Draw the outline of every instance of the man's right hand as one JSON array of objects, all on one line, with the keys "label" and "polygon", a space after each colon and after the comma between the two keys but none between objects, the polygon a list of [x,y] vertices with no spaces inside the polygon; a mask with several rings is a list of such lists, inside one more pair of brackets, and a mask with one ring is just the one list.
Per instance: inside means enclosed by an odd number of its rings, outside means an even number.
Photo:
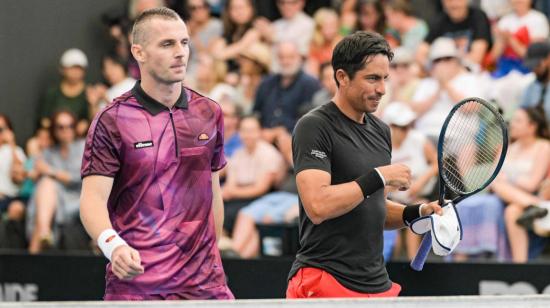
[{"label": "man's right hand", "polygon": [[377,168],[384,178],[386,185],[401,190],[406,190],[410,187],[411,183],[411,172],[409,167],[404,164],[394,164],[390,165],[384,166]]},{"label": "man's right hand", "polygon": [[111,264],[113,273],[120,279],[125,280],[129,280],[143,273],[144,269],[141,263],[140,255],[138,251],[132,248],[127,245],[121,245],[114,250],[112,254],[112,259]]}]

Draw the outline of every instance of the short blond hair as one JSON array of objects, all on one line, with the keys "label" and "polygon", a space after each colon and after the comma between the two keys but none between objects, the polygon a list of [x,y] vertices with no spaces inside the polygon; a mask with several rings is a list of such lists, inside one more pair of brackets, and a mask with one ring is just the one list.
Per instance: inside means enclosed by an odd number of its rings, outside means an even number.
[{"label": "short blond hair", "polygon": [[149,21],[156,18],[167,20],[182,20],[180,16],[173,10],[166,7],[160,7],[158,8],[154,8],[143,11],[135,20],[132,30],[132,44],[138,44],[143,45],[146,41],[146,37],[145,33],[144,24]]}]

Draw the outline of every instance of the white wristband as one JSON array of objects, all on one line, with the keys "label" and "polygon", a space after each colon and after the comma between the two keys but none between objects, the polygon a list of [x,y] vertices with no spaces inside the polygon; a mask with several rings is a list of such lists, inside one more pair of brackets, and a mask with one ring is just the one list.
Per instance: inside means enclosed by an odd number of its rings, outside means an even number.
[{"label": "white wristband", "polygon": [[112,261],[111,259],[113,251],[118,247],[122,245],[127,245],[127,243],[119,236],[115,230],[111,229],[106,229],[99,235],[98,240],[98,245],[101,250],[106,258],[110,261]]}]

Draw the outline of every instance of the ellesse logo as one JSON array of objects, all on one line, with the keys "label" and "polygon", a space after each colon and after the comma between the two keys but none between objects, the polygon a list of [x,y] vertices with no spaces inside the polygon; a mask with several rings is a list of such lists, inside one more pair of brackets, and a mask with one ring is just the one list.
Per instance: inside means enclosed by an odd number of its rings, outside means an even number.
[{"label": "ellesse logo", "polygon": [[116,236],[117,235],[113,235],[109,237],[104,241],[107,243],[108,243],[113,240]]},{"label": "ellesse logo", "polygon": [[207,134],[203,133],[202,133],[198,136],[198,140],[203,141],[208,140],[209,138],[209,136]]},{"label": "ellesse logo", "polygon": [[154,145],[152,141],[143,141],[135,143],[134,144],[134,148],[136,149],[140,149],[149,147],[153,147],[153,145]]}]

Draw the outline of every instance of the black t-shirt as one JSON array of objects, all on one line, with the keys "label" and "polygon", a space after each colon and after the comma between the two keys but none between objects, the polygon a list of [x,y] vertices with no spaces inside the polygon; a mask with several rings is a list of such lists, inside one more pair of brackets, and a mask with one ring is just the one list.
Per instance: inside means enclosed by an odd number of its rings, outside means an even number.
[{"label": "black t-shirt", "polygon": [[490,25],[489,21],[485,13],[481,10],[477,8],[469,7],[468,17],[464,20],[457,23],[453,22],[448,15],[444,13],[437,18],[434,23],[430,25],[430,29],[425,41],[431,44],[436,39],[439,37],[448,37],[454,39],[459,49],[469,51],[472,43],[475,40],[481,39],[487,41],[488,45],[492,46],[492,41]]},{"label": "black t-shirt", "polygon": [[[377,293],[386,291],[392,286],[385,268],[383,256],[383,230],[386,214],[385,198],[383,189],[379,189],[351,211],[344,215],[325,221],[318,225],[313,224],[306,214],[300,199],[300,247],[289,275],[290,280],[301,267],[312,267],[322,269],[330,273],[345,287],[358,292],[369,293]],[[391,164],[391,140],[389,127],[373,115],[366,114],[364,124],[356,123],[342,113],[334,103],[330,102],[310,112],[300,119],[295,128],[292,143],[295,173],[308,169],[318,169],[331,173],[331,184],[336,185],[352,181],[376,167]]]}]

